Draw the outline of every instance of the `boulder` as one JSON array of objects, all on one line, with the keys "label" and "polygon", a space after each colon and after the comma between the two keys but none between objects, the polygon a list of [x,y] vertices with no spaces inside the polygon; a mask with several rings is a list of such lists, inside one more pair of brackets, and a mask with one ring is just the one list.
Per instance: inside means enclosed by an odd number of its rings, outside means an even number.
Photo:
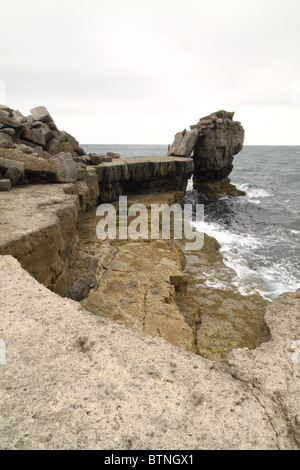
[{"label": "boulder", "polygon": [[44,146],[46,145],[46,142],[45,137],[39,129],[29,128],[22,133],[22,138],[26,140],[28,140],[39,145]]},{"label": "boulder", "polygon": [[20,122],[21,123],[26,123],[27,120],[25,116],[18,110],[13,110],[12,112],[12,116],[15,120]]},{"label": "boulder", "polygon": [[53,120],[50,114],[47,110],[45,106],[39,106],[34,108],[30,111],[33,118],[36,121],[47,122],[45,123],[53,122]]},{"label": "boulder", "polygon": [[119,158],[121,157],[120,153],[114,152],[109,151],[109,152],[106,153],[106,156],[114,158]]},{"label": "boulder", "polygon": [[90,155],[89,153],[90,160],[90,164],[93,165],[100,165],[98,164],[102,163],[103,156],[99,155],[95,153],[91,153]]},{"label": "boulder", "polygon": [[0,123],[9,128],[12,128],[17,130],[21,133],[24,129],[25,131],[25,126],[21,123],[15,119],[12,119],[12,118],[5,115],[4,116],[2,111],[0,114]]},{"label": "boulder", "polygon": [[65,131],[63,131],[59,134],[61,135],[62,133],[63,139],[62,141],[69,142],[73,149],[78,149],[79,147],[79,143],[72,135]]},{"label": "boulder", "polygon": [[[42,146],[33,143],[29,141],[27,141],[20,139],[15,138],[13,148],[16,148],[22,150],[22,152],[27,153],[31,153],[40,158],[44,158],[44,151]],[[31,148],[31,151],[28,149]]]},{"label": "boulder", "polygon": [[89,188],[85,181],[77,181],[69,187],[64,190],[66,194],[71,194],[79,196],[79,201],[81,208],[81,210],[85,212],[87,207],[87,200],[89,196]]},{"label": "boulder", "polygon": [[67,152],[60,152],[60,153],[51,157],[47,162],[51,167],[56,176],[55,177],[55,181],[61,183],[72,183],[77,181],[78,177],[78,173],[76,165],[74,162],[71,154]]},{"label": "boulder", "polygon": [[9,179],[11,181],[11,185],[14,186],[21,180],[24,178],[24,163],[19,161],[16,161],[8,159],[1,157],[0,160],[0,170],[5,171],[4,176],[5,179]]},{"label": "boulder", "polygon": [[7,106],[2,104],[0,104],[0,111],[2,112],[4,111],[9,112],[7,113],[11,116],[13,112],[13,110]]},{"label": "boulder", "polygon": [[38,154],[38,152],[34,149],[36,148],[23,144],[12,144],[12,148],[21,150],[24,153],[33,155],[37,156]]},{"label": "boulder", "polygon": [[7,139],[13,141],[16,134],[15,130],[11,128],[1,128],[0,135],[0,140]]},{"label": "boulder", "polygon": [[0,110],[0,116],[7,117],[7,118],[11,117],[11,115],[8,111],[1,109]]},{"label": "boulder", "polygon": [[8,179],[0,179],[0,191],[9,191],[11,188],[11,181]]},{"label": "boulder", "polygon": [[58,133],[57,138],[60,142],[68,142],[67,133],[64,131],[62,131]]},{"label": "boulder", "polygon": [[11,140],[7,139],[3,139],[1,140],[0,141],[0,148],[12,148],[13,144]]},{"label": "boulder", "polygon": [[16,186],[19,182],[23,180],[24,174],[24,169],[23,171],[20,169],[16,167],[10,167],[6,172],[4,176],[5,178],[10,180],[12,186]]},{"label": "boulder", "polygon": [[[88,187],[89,188],[89,192],[86,201],[86,205],[87,209],[94,207],[97,205],[98,198],[100,193],[99,188],[98,180],[98,176],[96,172],[96,168],[93,168],[89,167],[91,168],[86,168],[78,169],[78,179],[84,181]],[[81,174],[80,179],[79,177]]]},{"label": "boulder", "polygon": [[52,155],[54,155],[59,154],[59,153],[64,151],[64,146],[62,142],[55,138],[51,138],[47,143],[45,150]]},{"label": "boulder", "polygon": [[194,129],[184,133],[180,132],[175,135],[174,141],[167,155],[174,156],[183,156],[190,157],[193,151],[199,135],[198,129]]},{"label": "boulder", "polygon": [[79,147],[74,149],[76,153],[80,156],[85,156],[86,154],[86,153],[83,148]]}]

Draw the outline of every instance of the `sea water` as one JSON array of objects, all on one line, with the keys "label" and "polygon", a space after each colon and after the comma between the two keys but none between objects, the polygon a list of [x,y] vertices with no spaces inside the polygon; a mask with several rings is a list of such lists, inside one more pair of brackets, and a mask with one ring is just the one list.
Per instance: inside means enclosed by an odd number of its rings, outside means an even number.
[{"label": "sea water", "polygon": [[[216,238],[220,244],[225,263],[235,271],[238,279],[252,283],[253,288],[266,298],[272,300],[283,292],[294,291],[300,287],[300,147],[290,146],[244,146],[243,150],[234,158],[234,168],[230,175],[231,183],[246,192],[245,196],[233,198],[224,197],[217,201],[210,201],[202,194],[193,189],[192,178],[188,183],[183,203],[204,203],[204,222],[198,224],[196,228]],[[108,151],[118,152],[123,157],[167,155],[167,145],[109,145],[82,145],[86,152],[95,152],[103,155]]]}]

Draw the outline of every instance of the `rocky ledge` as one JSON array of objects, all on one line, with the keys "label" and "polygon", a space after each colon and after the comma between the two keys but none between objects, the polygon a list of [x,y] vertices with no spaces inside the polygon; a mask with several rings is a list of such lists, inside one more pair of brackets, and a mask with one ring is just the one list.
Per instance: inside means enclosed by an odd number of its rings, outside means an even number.
[{"label": "rocky ledge", "polygon": [[59,297],[32,278],[12,256],[0,256],[1,324],[1,339],[6,348],[6,364],[1,363],[1,413],[0,448],[5,449],[177,449],[238,449],[295,450],[300,448],[299,388],[300,384],[299,357],[295,355],[295,340],[299,337],[300,291],[282,295],[269,305],[265,317],[272,338],[253,349],[235,349],[225,361],[217,363],[177,348],[161,338],[144,335],[83,310],[77,302]]},{"label": "rocky ledge", "polygon": [[143,194],[152,193],[156,191],[166,192],[167,191],[185,191],[187,183],[193,172],[194,166],[194,161],[190,158],[159,156],[146,157],[124,158],[107,163],[103,163],[97,167],[97,172],[99,184],[101,189],[100,194],[100,202],[107,202],[117,200],[120,195],[127,194]]}]

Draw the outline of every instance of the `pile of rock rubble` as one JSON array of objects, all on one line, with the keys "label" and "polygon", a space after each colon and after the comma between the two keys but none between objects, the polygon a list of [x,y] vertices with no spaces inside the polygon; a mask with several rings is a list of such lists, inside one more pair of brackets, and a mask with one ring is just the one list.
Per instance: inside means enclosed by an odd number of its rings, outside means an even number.
[{"label": "pile of rock rubble", "polygon": [[120,154],[108,151],[106,155],[99,155],[95,153],[87,154],[80,146],[78,141],[70,134],[64,130],[60,131],[57,127],[52,117],[43,105],[32,109],[29,116],[25,116],[19,111],[0,104],[0,190],[10,190],[12,186],[29,183],[74,183],[79,180],[88,181],[95,172],[93,166],[112,161],[113,158],[119,158]]}]

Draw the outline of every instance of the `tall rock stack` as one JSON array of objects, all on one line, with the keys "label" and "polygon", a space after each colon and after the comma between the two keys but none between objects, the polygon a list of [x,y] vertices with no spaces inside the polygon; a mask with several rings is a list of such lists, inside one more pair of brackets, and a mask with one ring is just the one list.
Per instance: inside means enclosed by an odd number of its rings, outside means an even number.
[{"label": "tall rock stack", "polygon": [[233,166],[233,157],[242,150],[244,139],[244,130],[240,122],[233,120],[234,112],[229,112],[221,110],[200,119],[198,123],[190,126],[190,131],[177,133],[168,155],[186,156],[189,157],[193,152],[194,164],[194,175],[198,181],[203,181],[207,182],[212,181],[219,180],[228,176],[232,170]]},{"label": "tall rock stack", "polygon": [[218,111],[199,120],[198,124],[190,126],[192,130],[197,129],[200,133],[194,149],[195,176],[200,180],[205,181],[218,180],[228,176],[233,168],[233,157],[242,150],[244,139],[244,130],[240,122],[233,120],[234,112]]}]

